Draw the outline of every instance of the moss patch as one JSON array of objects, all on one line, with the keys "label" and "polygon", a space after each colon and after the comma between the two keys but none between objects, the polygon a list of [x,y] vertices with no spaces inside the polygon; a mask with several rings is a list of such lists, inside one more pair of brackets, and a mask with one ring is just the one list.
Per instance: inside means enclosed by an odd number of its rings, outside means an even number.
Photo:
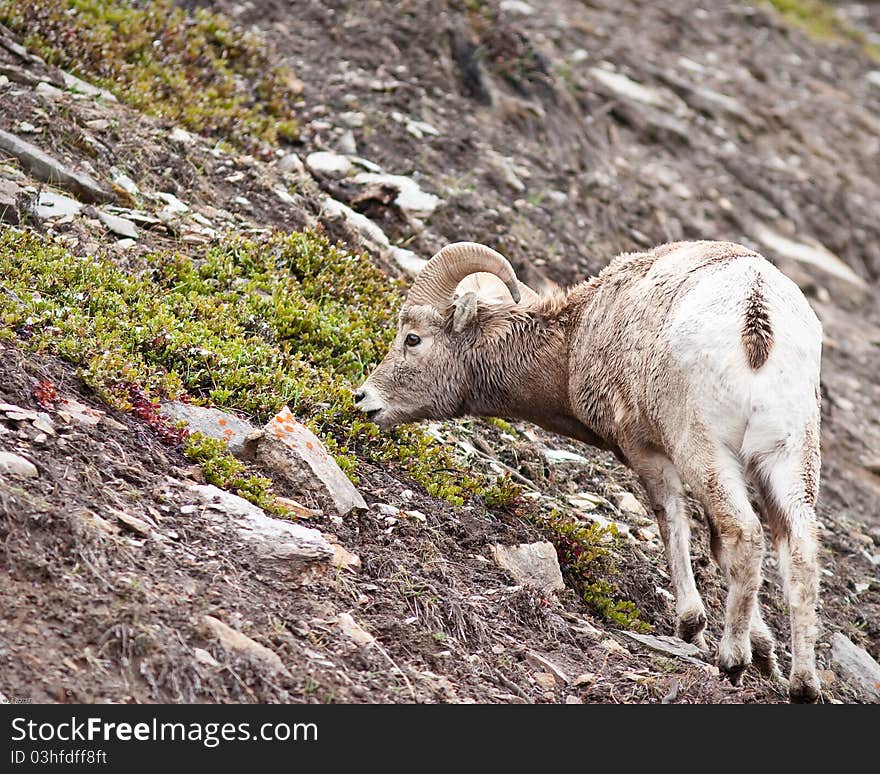
[{"label": "moss patch", "polygon": [[189,14],[168,0],[137,2],[122,0],[0,0],[0,21],[22,36],[26,45],[48,60],[106,88],[125,102],[201,133],[233,139],[241,145],[253,145],[255,140],[270,142],[295,139],[299,128],[293,111],[299,86],[290,70],[276,66],[264,40],[238,30],[226,16],[200,8]]}]

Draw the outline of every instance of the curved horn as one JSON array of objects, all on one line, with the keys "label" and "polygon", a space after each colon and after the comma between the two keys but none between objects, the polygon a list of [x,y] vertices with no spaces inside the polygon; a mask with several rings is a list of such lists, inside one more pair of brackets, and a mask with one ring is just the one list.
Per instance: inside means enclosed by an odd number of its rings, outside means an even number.
[{"label": "curved horn", "polygon": [[456,288],[460,281],[471,274],[479,272],[488,272],[496,275],[505,283],[514,301],[518,304],[521,298],[520,284],[510,263],[498,252],[482,244],[470,242],[458,242],[447,245],[434,255],[417,276],[407,298],[406,305],[431,305],[441,309],[452,303]]}]

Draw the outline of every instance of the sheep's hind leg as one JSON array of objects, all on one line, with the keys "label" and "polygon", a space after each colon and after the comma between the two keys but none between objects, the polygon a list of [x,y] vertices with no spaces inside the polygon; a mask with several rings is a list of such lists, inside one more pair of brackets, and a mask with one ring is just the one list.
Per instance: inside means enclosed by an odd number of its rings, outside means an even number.
[{"label": "sheep's hind leg", "polygon": [[[726,450],[720,447],[715,449],[712,468],[689,477],[707,512],[712,533],[712,550],[728,583],[724,632],[718,648],[718,667],[726,673],[734,684],[738,683],[742,674],[752,661],[752,640],[751,633],[753,622],[760,619],[757,595],[760,585],[764,545],[763,532],[760,522],[751,506],[741,464]],[[763,633],[769,633],[765,626],[756,632],[756,641],[761,642]]]},{"label": "sheep's hind leg", "polygon": [[[818,546],[816,537],[815,488],[804,490],[804,479],[810,479],[798,469],[799,461],[782,456],[768,464],[766,478],[763,484],[773,540],[779,557],[780,569],[790,610],[792,646],[792,664],[789,682],[789,695],[793,702],[816,702],[820,695],[820,686],[816,669],[815,648],[817,633],[817,612],[819,589]],[[808,448],[806,454],[811,464],[818,470],[818,451]]]},{"label": "sheep's hind leg", "polygon": [[676,627],[677,637],[707,650],[704,634],[707,620],[704,606],[697,590],[691,563],[690,548],[690,522],[682,483],[674,464],[664,455],[656,451],[630,450],[626,452],[630,466],[638,475],[649,496],[665,547],[668,567],[674,590],[677,622]]}]

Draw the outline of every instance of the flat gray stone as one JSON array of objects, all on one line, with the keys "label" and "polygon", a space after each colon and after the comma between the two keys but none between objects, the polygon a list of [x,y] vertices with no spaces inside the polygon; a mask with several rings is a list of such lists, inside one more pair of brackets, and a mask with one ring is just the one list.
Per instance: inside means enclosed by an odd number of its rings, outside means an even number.
[{"label": "flat gray stone", "polygon": [[187,490],[190,494],[218,517],[226,520],[226,529],[231,529],[255,552],[263,567],[284,573],[300,574],[307,570],[326,567],[334,556],[334,548],[319,531],[288,520],[268,516],[261,508],[234,494],[212,485],[194,485]]},{"label": "flat gray stone", "polygon": [[77,215],[83,208],[83,204],[69,197],[48,191],[44,191],[39,194],[35,210],[37,217],[42,220],[46,220],[63,217],[69,215]]},{"label": "flat gray stone", "polygon": [[0,451],[0,474],[9,474],[25,478],[32,478],[38,476],[38,470],[30,461],[19,455],[10,452]]},{"label": "flat gray stone", "polygon": [[100,98],[110,102],[117,102],[116,96],[106,90],[95,86],[66,71],[61,71],[61,75],[65,86],[68,90],[94,98]]},{"label": "flat gray stone", "polygon": [[506,546],[497,544],[490,546],[493,557],[498,565],[509,572],[519,585],[535,587],[545,592],[560,590],[565,588],[555,548],[551,543],[544,541],[535,543]]},{"label": "flat gray stone", "polygon": [[213,616],[204,615],[201,620],[202,628],[208,635],[217,640],[224,649],[231,654],[248,656],[272,671],[289,676],[289,673],[277,653],[229,626]]},{"label": "flat gray stone", "polygon": [[620,634],[639,643],[652,650],[693,663],[702,665],[706,663],[698,658],[703,653],[699,648],[676,637],[661,635],[657,636],[637,633],[625,630],[619,630]]},{"label": "flat gray stone", "polygon": [[122,237],[132,239],[139,239],[139,234],[138,230],[133,222],[122,217],[101,210],[97,210],[98,219],[103,223],[108,230]]},{"label": "flat gray stone", "polygon": [[854,644],[849,638],[839,632],[835,632],[832,637],[831,661],[834,667],[844,681],[866,699],[873,703],[880,703],[880,664],[863,648]]},{"label": "flat gray stone", "polygon": [[194,405],[176,401],[172,401],[162,405],[160,413],[172,421],[186,421],[190,432],[197,432],[214,439],[226,441],[229,451],[236,456],[242,455],[247,437],[257,429],[244,419],[218,409]]},{"label": "flat gray stone", "polygon": [[0,130],[0,149],[16,158],[28,172],[41,181],[56,185],[74,194],[84,201],[98,203],[111,200],[111,195],[101,187],[99,183],[89,176],[71,169],[37,147],[8,132]]},{"label": "flat gray stone", "polygon": [[366,509],[366,504],[362,496],[343,472],[318,438],[306,427],[296,420],[288,407],[284,407],[259,433],[252,437],[250,447],[256,460],[294,489],[315,491],[331,498],[337,511],[342,516],[355,508]]}]

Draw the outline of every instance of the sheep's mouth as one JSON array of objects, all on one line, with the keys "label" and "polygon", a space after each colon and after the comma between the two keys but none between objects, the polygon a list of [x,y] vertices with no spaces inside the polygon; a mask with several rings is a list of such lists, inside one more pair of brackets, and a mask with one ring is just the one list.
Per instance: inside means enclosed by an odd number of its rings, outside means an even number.
[{"label": "sheep's mouth", "polygon": [[382,412],[382,408],[376,408],[378,409],[373,409],[365,411],[366,418],[370,421],[374,421],[377,416]]}]

